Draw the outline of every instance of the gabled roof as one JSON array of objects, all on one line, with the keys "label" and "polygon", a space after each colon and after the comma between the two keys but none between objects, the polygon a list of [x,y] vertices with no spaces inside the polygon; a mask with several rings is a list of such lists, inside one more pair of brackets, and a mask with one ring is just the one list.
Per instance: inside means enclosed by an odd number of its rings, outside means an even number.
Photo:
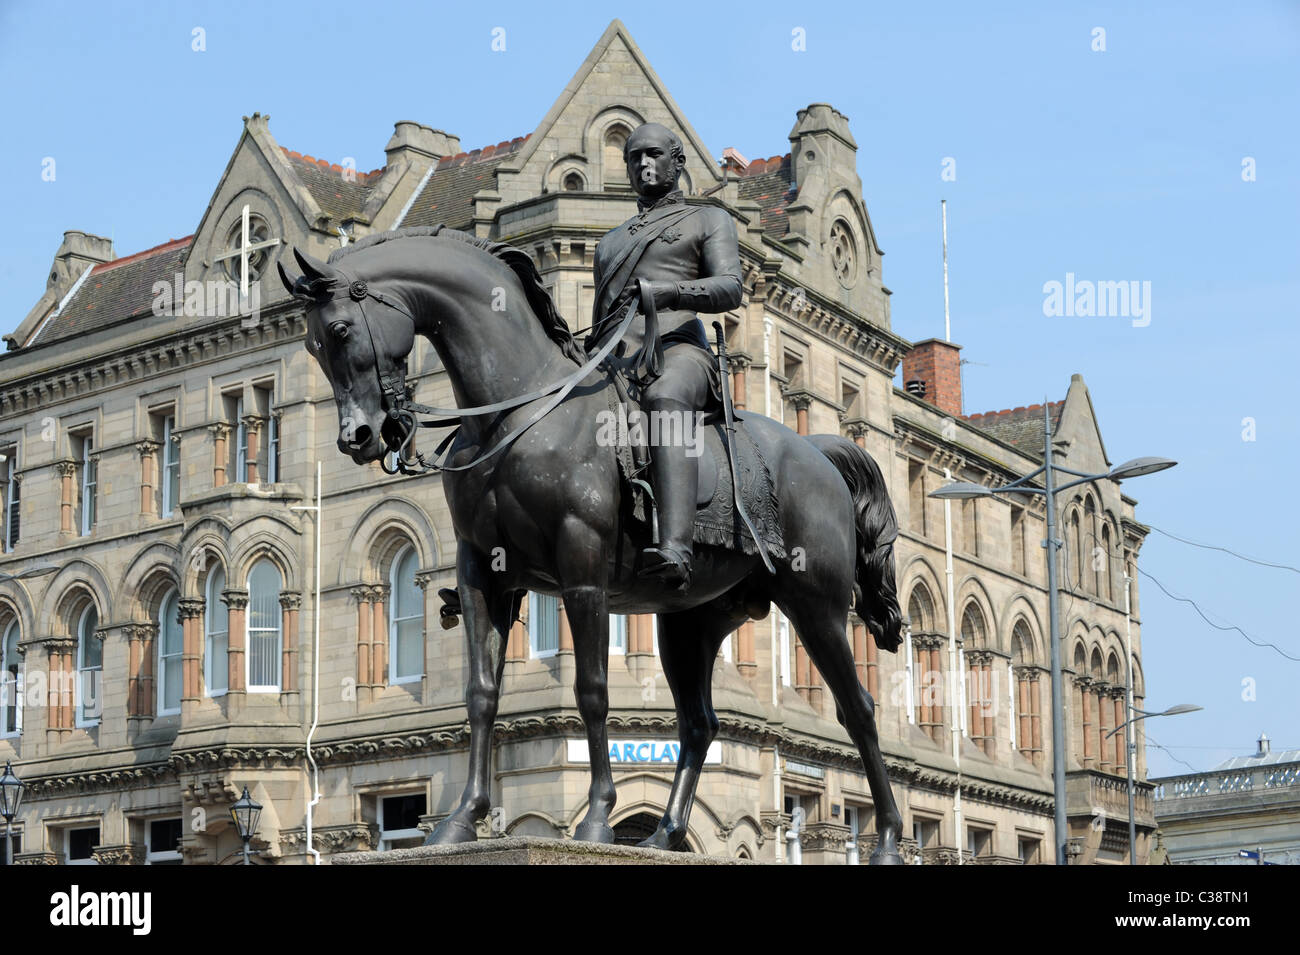
[{"label": "gabled roof", "polygon": [[193,236],[187,236],[132,255],[96,265],[60,312],[44,321],[25,347],[69,338],[118,322],[149,310],[155,297],[152,290],[155,281],[164,281],[172,285],[175,273],[184,271],[184,259]]},{"label": "gabled roof", "polygon": [[477,192],[486,189],[494,189],[496,184],[496,169],[507,159],[516,155],[530,138],[531,134],[441,159],[402,222],[402,226],[429,226],[441,223],[452,229],[467,230],[472,222],[474,211],[472,199]]},{"label": "gabled roof", "polygon": [[[1043,407],[1042,403],[998,411],[968,415],[964,419],[970,424],[997,439],[1016,448],[1027,456],[1038,459],[1042,458],[1044,444]],[[1048,402],[1049,413],[1051,417],[1053,433],[1057,433],[1065,401]]]},{"label": "gabled roof", "polygon": [[368,173],[359,172],[281,147],[281,151],[290,161],[290,167],[297,178],[309,191],[324,213],[336,222],[358,216],[385,169],[374,170]]},{"label": "gabled roof", "polygon": [[751,161],[740,176],[738,182],[739,198],[757,203],[761,210],[761,224],[765,232],[773,237],[778,238],[788,233],[788,221],[785,210],[798,194],[797,186],[793,181],[791,154],[787,153],[783,156],[774,156],[768,159],[758,159]]}]

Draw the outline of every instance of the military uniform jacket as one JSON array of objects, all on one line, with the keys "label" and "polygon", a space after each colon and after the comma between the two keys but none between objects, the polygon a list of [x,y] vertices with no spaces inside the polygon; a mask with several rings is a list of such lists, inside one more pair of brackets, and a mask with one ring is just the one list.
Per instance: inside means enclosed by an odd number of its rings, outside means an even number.
[{"label": "military uniform jacket", "polygon": [[[594,257],[596,293],[590,342],[596,342],[615,322],[609,312],[626,283],[634,277],[677,284],[679,295],[678,307],[657,312],[662,343],[686,340],[708,348],[708,339],[696,312],[719,313],[738,306],[743,295],[736,228],[729,213],[713,205],[686,205],[681,190],[675,190],[650,206],[639,200],[640,213],[606,234],[598,243]],[[625,337],[624,354],[631,354],[642,345],[645,321],[639,314]]]}]

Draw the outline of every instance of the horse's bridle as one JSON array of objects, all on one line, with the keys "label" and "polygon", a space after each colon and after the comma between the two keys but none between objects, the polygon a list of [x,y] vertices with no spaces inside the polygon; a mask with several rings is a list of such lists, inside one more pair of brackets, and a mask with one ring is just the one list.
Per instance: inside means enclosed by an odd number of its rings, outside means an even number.
[{"label": "horse's bridle", "polygon": [[[387,455],[379,462],[385,473],[410,475],[428,472],[452,472],[468,470],[504,449],[560,403],[578,383],[599,366],[622,339],[636,317],[639,305],[646,318],[645,345],[636,364],[644,366],[646,378],[656,378],[662,368],[662,349],[657,332],[656,310],[650,282],[644,278],[638,281],[639,295],[633,297],[621,322],[600,349],[581,367],[561,380],[526,394],[490,404],[467,408],[440,408],[411,401],[406,384],[406,362],[394,363],[384,345],[383,329],[371,321],[365,310],[365,301],[369,298],[400,313],[416,325],[416,318],[397,301],[371,289],[364,280],[350,278],[344,270],[334,266],[334,270],[343,281],[331,283],[330,292],[346,283],[349,297],[357,304],[374,357],[374,364],[387,417],[403,436],[395,449],[381,433],[380,437],[396,455],[394,469],[388,468]],[[451,466],[438,459],[457,436],[463,419],[513,409],[548,395],[553,396],[526,420],[489,449],[465,464]],[[431,461],[412,447],[414,436],[420,428],[454,428],[438,445]],[[418,420],[416,414],[441,416],[433,420]]]}]

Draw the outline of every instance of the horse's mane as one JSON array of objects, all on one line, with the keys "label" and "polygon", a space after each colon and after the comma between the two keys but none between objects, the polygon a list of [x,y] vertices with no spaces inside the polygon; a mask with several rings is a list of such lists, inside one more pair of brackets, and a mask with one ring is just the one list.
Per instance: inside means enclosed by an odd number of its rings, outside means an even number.
[{"label": "horse's mane", "polygon": [[332,264],[353,253],[397,239],[417,237],[433,237],[457,240],[487,252],[501,260],[515,272],[522,285],[531,308],[549,338],[559,346],[567,358],[579,365],[585,364],[587,357],[558,310],[535,265],[527,253],[506,243],[484,239],[439,225],[407,227],[367,236],[334,251],[329,255],[328,264]]}]

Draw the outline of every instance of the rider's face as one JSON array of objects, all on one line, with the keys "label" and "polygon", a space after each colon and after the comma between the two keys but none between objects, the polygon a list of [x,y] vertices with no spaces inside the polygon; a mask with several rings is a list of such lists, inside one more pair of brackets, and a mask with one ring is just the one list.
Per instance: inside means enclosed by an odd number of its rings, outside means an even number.
[{"label": "rider's face", "polygon": [[645,196],[662,196],[675,187],[679,171],[673,159],[668,143],[653,135],[632,137],[627,143],[627,169],[630,182],[639,194]]}]

